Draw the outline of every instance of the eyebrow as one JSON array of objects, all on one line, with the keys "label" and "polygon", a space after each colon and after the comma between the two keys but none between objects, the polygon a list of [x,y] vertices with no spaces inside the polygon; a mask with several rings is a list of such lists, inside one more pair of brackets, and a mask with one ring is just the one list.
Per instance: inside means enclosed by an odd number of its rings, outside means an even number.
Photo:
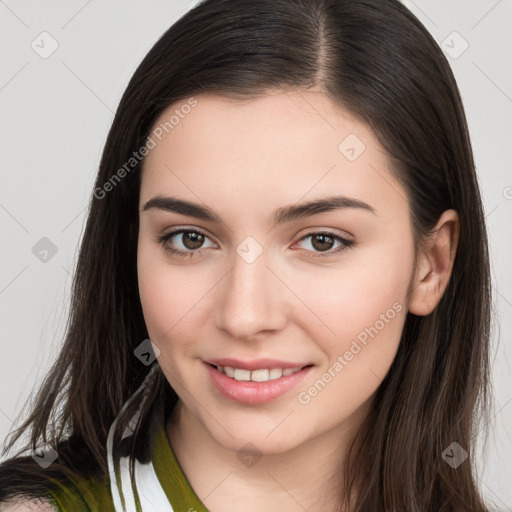
[{"label": "eyebrow", "polygon": [[[352,208],[370,212],[376,216],[375,209],[366,203],[360,200],[340,195],[336,195],[319,199],[287,206],[280,208],[275,211],[273,219],[274,225],[327,212],[347,209]],[[165,196],[155,196],[146,202],[142,211],[147,211],[153,209],[181,214],[217,223],[222,223],[222,219],[218,213],[211,209],[192,202],[173,197]]]}]

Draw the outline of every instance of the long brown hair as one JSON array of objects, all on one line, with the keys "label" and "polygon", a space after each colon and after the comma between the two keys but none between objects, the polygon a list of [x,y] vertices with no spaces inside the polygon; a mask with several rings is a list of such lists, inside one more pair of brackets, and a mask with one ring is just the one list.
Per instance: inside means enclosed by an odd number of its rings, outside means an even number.
[{"label": "long brown hair", "polygon": [[[449,285],[435,310],[425,318],[408,313],[397,356],[376,394],[370,413],[352,448],[338,510],[342,510],[343,496],[356,496],[354,511],[486,511],[473,475],[474,441],[479,417],[487,411],[489,400],[488,384],[491,289],[485,223],[466,120],[459,91],[449,65],[438,45],[418,19],[396,0],[205,0],[179,19],[155,44],[134,74],[120,102],[103,152],[73,281],[70,316],[63,348],[38,393],[30,415],[12,435],[4,453],[28,430],[31,436],[25,450],[33,450],[43,440],[58,448],[59,459],[43,471],[28,457],[13,457],[0,465],[0,501],[16,494],[39,496],[53,483],[74,471],[87,476],[106,471],[106,442],[109,426],[127,399],[142,382],[148,370],[132,352],[148,336],[139,299],[136,270],[140,162],[106,193],[98,193],[139,148],[143,147],[158,116],[172,103],[206,91],[247,99],[274,89],[291,87],[304,90],[315,85],[370,126],[382,144],[409,198],[415,239],[419,244],[446,209],[454,208],[460,215],[460,240]],[[158,400],[176,401],[177,396],[159,371],[148,386],[149,407]],[[455,441],[470,455],[456,470],[444,461],[441,453]],[[136,402],[127,411],[124,420],[133,412]]]}]

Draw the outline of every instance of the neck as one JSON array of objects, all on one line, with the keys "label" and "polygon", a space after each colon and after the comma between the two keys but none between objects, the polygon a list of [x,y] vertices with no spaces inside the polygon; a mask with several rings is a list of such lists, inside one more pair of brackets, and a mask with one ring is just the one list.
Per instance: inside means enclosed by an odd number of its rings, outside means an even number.
[{"label": "neck", "polygon": [[[350,425],[343,424],[282,453],[274,454],[262,454],[240,453],[224,446],[215,440],[201,422],[187,410],[180,399],[167,422],[167,434],[176,457],[194,491],[210,512],[227,512],[243,510],[247,512],[266,510],[270,512],[278,511],[299,512],[334,511],[341,500],[345,461],[356,431],[354,417]],[[358,415],[360,421],[367,410],[362,410]]]}]

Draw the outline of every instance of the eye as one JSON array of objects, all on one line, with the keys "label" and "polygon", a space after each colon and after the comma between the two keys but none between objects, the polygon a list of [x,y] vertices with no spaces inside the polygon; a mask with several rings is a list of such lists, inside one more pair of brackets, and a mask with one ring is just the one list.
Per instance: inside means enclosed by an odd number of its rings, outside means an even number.
[{"label": "eye", "polygon": [[[215,247],[214,243],[210,241],[210,245],[205,246],[205,242],[209,241],[209,237],[199,230],[193,229],[180,229],[169,232],[157,238],[158,241],[163,247],[165,251],[177,256],[191,258],[202,252],[202,249],[209,247]],[[310,257],[328,257],[340,252],[353,245],[354,241],[331,232],[323,232],[318,232],[310,233],[301,238],[299,242],[303,242],[309,239],[306,250],[311,253]]]},{"label": "eye", "polygon": [[[310,239],[310,240],[306,245],[314,250],[309,252],[317,253],[310,256],[314,258],[319,257],[328,257],[340,252],[354,245],[354,241],[331,232],[325,232],[321,232],[309,233],[300,239],[300,242]],[[335,246],[337,242],[339,245]],[[336,246],[336,249],[332,249]]]},{"label": "eye", "polygon": [[[186,229],[180,229],[168,233],[158,237],[158,242],[163,246],[164,250],[177,256],[182,257],[193,257],[203,249],[205,242],[210,239],[205,234],[198,230]],[[214,246],[213,241],[209,247]]]}]

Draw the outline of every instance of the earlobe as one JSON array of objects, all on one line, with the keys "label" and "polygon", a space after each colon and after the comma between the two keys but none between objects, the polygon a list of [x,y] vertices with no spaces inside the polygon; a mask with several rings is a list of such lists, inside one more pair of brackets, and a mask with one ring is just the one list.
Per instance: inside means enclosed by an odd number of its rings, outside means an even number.
[{"label": "earlobe", "polygon": [[413,289],[409,303],[409,311],[419,316],[426,316],[432,312],[444,294],[450,278],[458,244],[460,227],[458,213],[454,210],[446,210],[440,217],[431,236],[425,241],[423,251],[418,257],[418,265],[413,280]]}]

